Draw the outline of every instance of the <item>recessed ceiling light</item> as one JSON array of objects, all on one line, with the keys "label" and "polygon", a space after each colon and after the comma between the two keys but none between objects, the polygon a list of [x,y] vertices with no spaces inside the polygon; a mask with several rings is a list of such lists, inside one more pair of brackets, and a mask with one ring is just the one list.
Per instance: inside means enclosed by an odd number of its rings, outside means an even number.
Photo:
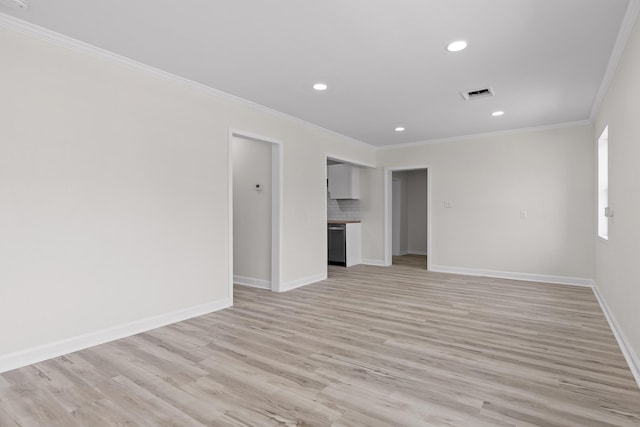
[{"label": "recessed ceiling light", "polygon": [[329,87],[324,83],[317,83],[313,85],[313,89],[317,90],[318,91],[323,91],[327,89]]},{"label": "recessed ceiling light", "polygon": [[457,40],[459,41],[455,41],[448,44],[446,49],[450,52],[457,52],[465,49],[468,45],[467,41],[461,40]]},{"label": "recessed ceiling light", "polygon": [[496,111],[491,114],[494,117],[496,117],[504,115],[504,111]]},{"label": "recessed ceiling light", "polygon": [[396,127],[395,130],[397,132],[401,132],[405,131],[405,128],[403,127]]}]

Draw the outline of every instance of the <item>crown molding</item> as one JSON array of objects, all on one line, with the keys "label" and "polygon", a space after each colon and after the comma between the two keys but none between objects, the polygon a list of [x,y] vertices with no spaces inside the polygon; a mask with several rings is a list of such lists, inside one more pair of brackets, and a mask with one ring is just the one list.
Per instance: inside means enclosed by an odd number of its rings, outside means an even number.
[{"label": "crown molding", "polygon": [[629,39],[640,11],[640,0],[629,0],[626,12],[620,29],[604,75],[594,101],[590,114],[590,121],[593,121],[601,106],[607,93],[625,49],[627,43]]},{"label": "crown molding", "polygon": [[500,131],[480,133],[451,137],[412,142],[396,144],[394,145],[376,147],[377,151],[405,148],[427,145],[466,141],[476,139],[491,137],[520,134],[525,133],[546,131],[550,130],[574,127],[590,125],[593,123],[589,120],[582,120],[576,121],[541,126],[524,128],[520,128]]},{"label": "crown molding", "polygon": [[62,47],[120,64],[134,70],[145,72],[167,80],[178,82],[191,87],[208,95],[224,99],[276,117],[285,119],[315,130],[320,130],[338,137],[346,142],[363,146],[371,149],[375,149],[374,145],[355,139],[323,127],[299,118],[214,88],[210,86],[179,76],[98,47],[20,19],[4,13],[0,13],[0,26]]},{"label": "crown molding", "polygon": [[182,83],[208,95],[227,100],[279,118],[288,120],[314,130],[320,130],[340,138],[346,142],[377,150],[385,150],[432,144],[455,142],[486,137],[506,135],[570,127],[591,124],[605,96],[632,30],[640,10],[640,0],[629,0],[629,4],[610,59],[608,66],[592,108],[590,118],[586,120],[544,126],[523,128],[502,131],[473,134],[381,146],[376,146],[339,133],[299,118],[194,81],[145,64],[112,52],[45,28],[4,13],[0,13],[0,26],[49,42],[58,46],[111,61],[135,70],[149,73],[161,78]]}]

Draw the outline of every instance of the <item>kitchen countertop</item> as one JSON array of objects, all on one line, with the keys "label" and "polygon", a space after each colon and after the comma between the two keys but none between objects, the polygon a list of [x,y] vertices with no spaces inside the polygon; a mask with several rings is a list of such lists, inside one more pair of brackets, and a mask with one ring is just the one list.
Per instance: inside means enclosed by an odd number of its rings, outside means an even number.
[{"label": "kitchen countertop", "polygon": [[361,223],[361,220],[328,220],[328,224],[344,224],[357,223]]}]

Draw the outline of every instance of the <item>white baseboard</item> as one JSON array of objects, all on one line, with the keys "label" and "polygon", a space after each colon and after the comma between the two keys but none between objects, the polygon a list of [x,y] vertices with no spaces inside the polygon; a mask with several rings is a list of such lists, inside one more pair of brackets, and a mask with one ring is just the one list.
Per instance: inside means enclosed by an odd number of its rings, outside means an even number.
[{"label": "white baseboard", "polygon": [[408,249],[410,250],[401,250],[398,255],[393,254],[392,256],[401,256],[410,254],[413,255],[421,255],[426,256],[427,254],[427,252],[426,251],[414,250]]},{"label": "white baseboard", "polygon": [[237,284],[258,288],[263,289],[271,290],[271,281],[267,280],[252,278],[241,276],[234,275],[233,281]]},{"label": "white baseboard", "polygon": [[320,274],[288,282],[282,284],[280,290],[277,292],[283,292],[298,288],[303,286],[325,280],[327,279],[327,273],[322,273]]},{"label": "white baseboard", "polygon": [[0,373],[12,370],[101,344],[147,331],[191,318],[211,313],[232,306],[231,301],[227,298],[219,300],[132,322],[108,328],[17,352],[4,355],[0,355]]},{"label": "white baseboard", "polygon": [[593,279],[571,277],[525,273],[469,268],[457,267],[438,265],[430,265],[430,271],[437,272],[477,276],[491,277],[498,278],[527,281],[548,283],[588,287],[593,287]]},{"label": "white baseboard", "polygon": [[408,252],[408,254],[417,255],[427,256],[427,252],[425,251],[415,250],[411,250],[411,248]]},{"label": "white baseboard", "polygon": [[614,335],[626,361],[634,377],[639,388],[640,388],[640,359],[633,349],[614,316],[604,298],[599,291],[596,285],[594,283],[593,290],[595,295]]},{"label": "white baseboard", "polygon": [[363,259],[362,262],[362,264],[366,265],[375,266],[386,266],[384,260],[368,259]]}]

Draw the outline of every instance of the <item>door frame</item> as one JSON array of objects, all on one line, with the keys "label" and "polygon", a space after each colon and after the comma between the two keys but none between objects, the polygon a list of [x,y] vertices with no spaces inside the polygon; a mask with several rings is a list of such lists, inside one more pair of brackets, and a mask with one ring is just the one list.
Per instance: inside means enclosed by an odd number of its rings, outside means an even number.
[{"label": "door frame", "polygon": [[431,230],[432,218],[432,180],[433,182],[432,170],[429,164],[421,165],[398,167],[385,167],[384,172],[384,266],[392,266],[392,173],[396,172],[427,169],[427,265],[427,270],[431,270],[432,240],[432,234]]},{"label": "door frame", "polygon": [[[391,196],[392,210],[392,219],[391,217],[392,229],[391,233],[392,241],[392,256],[394,256],[394,246],[397,240],[398,249],[397,250],[399,256],[401,253],[401,236],[402,224],[399,218],[396,218],[394,214],[402,211],[402,180],[399,178],[392,178],[392,192]],[[400,202],[400,206],[396,206],[394,203],[394,199],[397,191],[400,196],[398,200]]]},{"label": "door frame", "polygon": [[228,135],[228,188],[227,192],[228,214],[228,252],[229,264],[228,268],[229,280],[229,297],[233,305],[233,285],[234,281],[233,260],[233,160],[232,149],[234,137],[242,138],[271,144],[272,152],[271,160],[272,170],[271,182],[272,190],[272,197],[271,264],[271,291],[280,292],[281,288],[281,275],[282,241],[283,229],[282,225],[283,201],[283,141],[273,138],[245,131],[229,128]]}]

